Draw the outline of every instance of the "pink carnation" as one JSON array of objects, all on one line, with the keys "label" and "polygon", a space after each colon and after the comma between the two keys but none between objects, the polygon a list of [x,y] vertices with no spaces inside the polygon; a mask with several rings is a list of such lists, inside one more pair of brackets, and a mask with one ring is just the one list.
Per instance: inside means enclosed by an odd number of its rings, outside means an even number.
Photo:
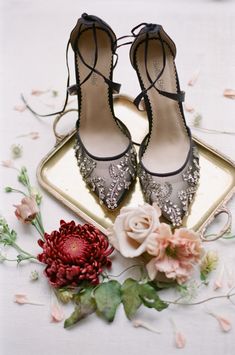
[{"label": "pink carnation", "polygon": [[174,280],[181,284],[187,281],[191,275],[194,269],[194,265],[200,261],[202,254],[202,245],[198,234],[185,228],[176,229],[173,235],[170,228],[170,227],[162,222],[157,231],[149,242],[147,248],[148,253],[155,256],[147,265],[147,270],[150,278],[153,279],[156,277],[158,272],[164,273],[167,278]]}]

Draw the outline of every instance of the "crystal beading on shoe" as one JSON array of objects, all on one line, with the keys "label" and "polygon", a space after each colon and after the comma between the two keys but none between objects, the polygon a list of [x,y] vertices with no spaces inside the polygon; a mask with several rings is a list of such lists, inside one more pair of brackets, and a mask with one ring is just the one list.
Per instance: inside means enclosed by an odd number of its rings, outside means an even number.
[{"label": "crystal beading on shoe", "polygon": [[131,183],[136,179],[136,168],[137,164],[136,159],[136,151],[132,144],[130,146],[126,152],[119,158],[111,160],[98,160],[93,157],[91,158],[85,150],[77,136],[77,139],[74,147],[78,165],[83,179],[93,192],[97,194],[101,204],[105,204],[107,208],[112,210],[118,207],[119,202],[123,198],[126,191],[129,190]]},{"label": "crystal beading on shoe", "polygon": [[[193,145],[191,158],[185,168],[178,175],[163,177],[156,176],[149,173],[145,170],[143,166],[139,165],[138,174],[144,195],[147,202],[151,204],[155,201],[161,209],[164,216],[169,219],[174,227],[181,225],[183,216],[188,214],[189,206],[192,201],[198,186],[200,175],[199,157],[197,148]],[[175,187],[176,183],[181,185],[181,190]]]}]

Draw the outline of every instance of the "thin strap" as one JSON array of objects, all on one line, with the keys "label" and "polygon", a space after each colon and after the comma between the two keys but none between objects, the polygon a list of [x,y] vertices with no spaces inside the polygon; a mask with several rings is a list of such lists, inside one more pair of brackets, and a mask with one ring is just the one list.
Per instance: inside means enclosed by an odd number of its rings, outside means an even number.
[{"label": "thin strap", "polygon": [[[95,22],[92,23],[92,28],[95,47],[95,56],[93,66],[90,66],[84,59],[78,47],[75,49],[84,65],[90,69],[90,72],[81,83],[70,86],[70,72],[68,60],[68,54],[69,46],[71,43],[70,38],[66,47],[66,65],[68,74],[67,78],[66,89],[66,95],[64,105],[62,110],[53,113],[47,114],[40,114],[33,110],[26,100],[23,94],[21,94],[21,98],[24,103],[29,111],[36,116],[41,117],[48,117],[64,113],[68,103],[68,95],[78,95],[79,91],[79,87],[83,84],[89,79],[93,72],[94,72],[102,77],[107,85],[116,93],[119,93],[121,85],[112,81],[96,69],[96,66],[98,58],[98,51],[97,36]],[[83,20],[87,21],[95,21],[99,20],[100,23],[105,24],[104,22],[94,16],[86,15],[88,14],[83,14]],[[82,23],[79,28],[78,33],[80,33]],[[112,52],[114,49],[114,45],[112,45]],[[90,17],[88,20],[86,16]],[[115,67],[117,63],[117,59],[115,65]],[[117,58],[118,60],[118,55]]]},{"label": "thin strap", "polygon": [[95,46],[95,58],[93,66],[90,66],[84,59],[79,49],[79,47],[77,47],[77,52],[82,62],[86,67],[90,69],[90,72],[86,77],[79,85],[77,84],[74,85],[73,88],[76,87],[82,86],[89,78],[92,74],[94,72],[102,77],[107,85],[116,92],[119,92],[120,90],[121,85],[112,81],[106,77],[99,71],[96,68],[97,61],[98,55],[98,47],[97,40],[96,27],[94,23],[93,23],[92,27],[93,31],[93,35]]},{"label": "thin strap", "polygon": [[[156,26],[152,24],[147,25],[146,27],[157,29],[157,33],[159,37],[162,49],[163,57],[163,66],[160,72],[155,80],[153,81],[149,73],[148,68],[147,60],[148,54],[149,33],[147,29],[145,32],[145,41],[144,39],[145,47],[145,55],[144,53],[145,66],[146,74],[151,84],[145,89],[135,98],[134,103],[139,110],[140,110],[140,103],[148,91],[152,88],[153,88],[160,94],[171,99],[179,102],[183,102],[184,100],[185,94],[182,90],[176,93],[169,92],[158,89],[155,85],[162,75],[165,69],[166,61],[166,54],[163,41],[161,35],[160,31],[161,27],[160,26]],[[140,24],[133,29],[132,32],[133,34],[136,29],[145,24]],[[135,33],[134,36],[136,37]]]}]

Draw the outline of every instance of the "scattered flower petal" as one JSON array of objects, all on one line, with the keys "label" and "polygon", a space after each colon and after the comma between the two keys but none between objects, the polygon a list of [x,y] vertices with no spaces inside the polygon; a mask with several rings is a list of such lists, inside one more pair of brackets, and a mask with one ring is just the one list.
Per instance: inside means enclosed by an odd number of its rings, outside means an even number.
[{"label": "scattered flower petal", "polygon": [[196,82],[198,79],[200,72],[200,71],[198,68],[193,74],[189,81],[188,80],[188,85],[190,86],[194,86]]},{"label": "scattered flower petal", "polygon": [[52,303],[51,308],[51,321],[54,322],[61,322],[64,318],[64,313],[62,307],[57,303]]},{"label": "scattered flower petal", "polygon": [[17,138],[28,137],[34,140],[38,139],[40,136],[39,137],[39,132],[31,132],[29,133],[20,135],[15,138]]},{"label": "scattered flower petal", "polygon": [[231,330],[232,329],[232,325],[230,320],[222,316],[217,316],[216,318],[218,321],[222,330],[225,332],[227,332]]},{"label": "scattered flower petal", "polygon": [[227,277],[227,285],[229,288],[233,288],[235,285],[235,279],[234,270],[230,268],[226,267]]},{"label": "scattered flower petal", "polygon": [[177,348],[184,348],[186,344],[186,340],[185,336],[180,332],[178,330],[175,334],[175,343]]},{"label": "scattered flower petal", "polygon": [[235,90],[231,89],[225,89],[223,93],[223,96],[230,99],[235,99]]},{"label": "scattered flower petal", "polygon": [[137,328],[138,327],[142,327],[150,331],[160,334],[162,332],[160,331],[148,324],[148,323],[141,320],[135,319],[137,320],[135,320],[132,322],[133,326]]},{"label": "scattered flower petal", "polygon": [[175,344],[177,348],[184,348],[186,344],[186,339],[183,333],[178,330],[175,322],[173,318],[170,318],[170,321],[172,325],[174,331],[175,337]]},{"label": "scattered flower petal", "polygon": [[184,107],[185,111],[190,113],[194,113],[195,111],[194,107],[186,103],[185,102]]},{"label": "scattered flower petal", "polygon": [[207,311],[208,314],[215,318],[218,322],[220,326],[222,331],[227,332],[228,332],[232,329],[232,325],[230,320],[226,317],[218,314],[211,311]]},{"label": "scattered flower petal", "polygon": [[11,147],[11,154],[13,159],[17,159],[21,157],[23,152],[23,149],[21,145],[19,145],[13,144]]},{"label": "scattered flower petal", "polygon": [[31,91],[31,95],[35,96],[39,96],[48,92],[48,90],[43,90],[45,91],[42,90],[34,89]]},{"label": "scattered flower petal", "polygon": [[218,275],[214,283],[214,290],[216,290],[223,287],[223,283],[224,271],[224,266],[223,264]]},{"label": "scattered flower petal", "polygon": [[25,104],[21,104],[23,105],[16,105],[14,106],[14,110],[20,112],[24,112],[26,109],[27,108]]},{"label": "scattered flower petal", "polygon": [[9,168],[14,168],[14,164],[12,160],[8,160],[4,161],[1,161],[1,165],[4,167]]},{"label": "scattered flower petal", "polygon": [[38,305],[44,305],[44,304],[36,302],[30,301],[28,298],[26,294],[15,294],[14,297],[14,302],[19,304],[21,305],[25,304]]}]

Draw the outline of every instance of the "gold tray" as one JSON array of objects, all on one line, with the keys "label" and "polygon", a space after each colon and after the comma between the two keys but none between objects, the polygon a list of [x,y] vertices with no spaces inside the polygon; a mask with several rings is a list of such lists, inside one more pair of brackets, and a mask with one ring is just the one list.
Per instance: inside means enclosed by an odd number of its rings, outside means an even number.
[{"label": "gold tray", "polygon": [[[56,128],[61,116],[57,116],[53,126],[56,138],[56,146],[40,163],[37,170],[37,177],[40,185],[57,199],[72,210],[86,221],[96,226],[105,234],[107,234],[107,228],[111,226],[115,219],[121,207],[114,212],[110,212],[106,209],[97,203],[97,198],[89,190],[86,186],[80,175],[73,149],[75,135],[75,131],[63,137],[57,133]],[[201,177],[200,182],[189,216],[183,220],[183,225],[200,232],[202,239],[204,238],[206,228],[218,214],[225,213],[228,215],[226,224],[213,240],[217,239],[231,227],[231,214],[225,205],[235,192],[235,165],[231,160],[198,139],[199,138],[193,137],[199,149],[201,172]],[[130,97],[123,95],[119,95],[114,98],[115,114],[126,124],[130,131],[134,142],[141,142],[147,132],[148,126],[146,118],[146,113],[138,111],[133,104]],[[144,203],[138,180],[135,186],[123,202],[124,205],[135,206]]]}]

